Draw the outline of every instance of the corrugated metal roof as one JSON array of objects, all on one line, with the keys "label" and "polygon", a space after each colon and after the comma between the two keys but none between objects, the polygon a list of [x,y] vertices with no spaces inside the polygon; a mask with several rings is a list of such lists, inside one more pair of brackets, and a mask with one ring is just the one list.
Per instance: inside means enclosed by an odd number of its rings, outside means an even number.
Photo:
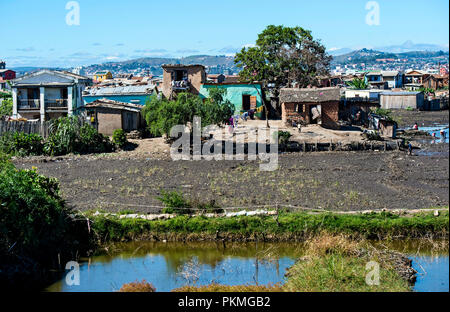
[{"label": "corrugated metal roof", "polygon": [[141,94],[150,94],[154,91],[155,87],[154,85],[144,85],[140,86],[129,86],[111,87],[95,88],[87,90],[85,91],[89,92],[89,95],[94,96],[118,95],[123,95],[134,94],[132,95]]},{"label": "corrugated metal roof", "polygon": [[409,91],[401,92],[394,92],[384,91],[386,92],[382,92],[381,95],[416,95],[422,92],[419,91],[413,91],[407,92]]}]

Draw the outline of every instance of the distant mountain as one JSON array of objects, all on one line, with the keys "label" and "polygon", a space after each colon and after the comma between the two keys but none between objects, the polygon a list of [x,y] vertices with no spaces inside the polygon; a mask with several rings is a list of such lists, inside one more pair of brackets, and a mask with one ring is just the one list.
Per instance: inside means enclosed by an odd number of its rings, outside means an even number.
[{"label": "distant mountain", "polygon": [[337,56],[349,53],[353,51],[352,49],[348,48],[341,48],[337,49],[330,49],[326,52],[332,56]]},{"label": "distant mountain", "polygon": [[394,45],[382,47],[376,47],[375,49],[379,51],[385,52],[396,53],[400,53],[418,51],[447,51],[449,50],[448,46],[439,45],[433,44],[426,44],[422,43],[420,44],[416,44],[409,40],[400,45]]},{"label": "distant mountain", "polygon": [[143,70],[149,70],[152,74],[157,75],[163,74],[162,73],[161,65],[166,64],[187,64],[185,65],[199,64],[211,67],[221,66],[227,68],[234,68],[234,57],[230,56],[195,55],[181,58],[159,58],[149,57],[117,62],[110,62],[102,64],[97,64],[84,67],[85,71],[91,73],[100,70],[108,70],[112,72],[127,72],[140,69]]},{"label": "distant mountain", "polygon": [[374,63],[381,59],[405,59],[411,61],[415,59],[423,59],[448,61],[449,52],[439,51],[435,52],[429,51],[415,51],[399,53],[385,52],[376,50],[368,49],[362,49],[355,51],[341,55],[335,56],[333,58],[332,64],[353,64],[362,63],[369,64]]}]

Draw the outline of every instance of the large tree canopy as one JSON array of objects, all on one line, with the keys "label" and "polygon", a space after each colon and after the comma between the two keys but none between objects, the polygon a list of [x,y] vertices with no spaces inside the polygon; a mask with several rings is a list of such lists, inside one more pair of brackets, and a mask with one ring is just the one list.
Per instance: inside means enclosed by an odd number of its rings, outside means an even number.
[{"label": "large tree canopy", "polygon": [[241,68],[240,76],[243,81],[258,81],[263,83],[263,87],[267,87],[268,84],[274,84],[275,90],[281,87],[289,86],[296,81],[301,87],[317,84],[317,75],[327,74],[331,58],[326,52],[325,47],[318,41],[313,38],[310,31],[299,27],[288,27],[269,25],[258,37],[255,47],[243,48],[240,52],[236,54],[235,61],[237,67]]}]

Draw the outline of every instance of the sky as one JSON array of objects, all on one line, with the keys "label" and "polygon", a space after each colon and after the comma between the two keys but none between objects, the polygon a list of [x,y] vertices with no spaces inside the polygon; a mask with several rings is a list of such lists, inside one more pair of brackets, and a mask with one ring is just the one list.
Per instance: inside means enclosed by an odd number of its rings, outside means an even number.
[{"label": "sky", "polygon": [[254,44],[258,34],[268,25],[300,26],[307,29],[331,51],[343,48],[371,48],[383,46],[397,45],[409,40],[418,43],[436,44],[448,47],[449,37],[449,0],[380,0],[376,1],[358,0],[219,0],[80,0],[76,1],[56,0],[0,0],[0,15],[2,19],[2,34],[0,42],[0,58],[6,61],[8,67],[32,66],[52,66],[69,67],[146,57],[177,57],[202,54],[215,55],[231,55],[243,47]]}]

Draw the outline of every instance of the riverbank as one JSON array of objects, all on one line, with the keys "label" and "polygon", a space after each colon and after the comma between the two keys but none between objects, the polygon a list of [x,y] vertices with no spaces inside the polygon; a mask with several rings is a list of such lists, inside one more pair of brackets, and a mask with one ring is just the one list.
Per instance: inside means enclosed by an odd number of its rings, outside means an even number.
[{"label": "riverbank", "polygon": [[121,218],[117,216],[90,216],[92,222],[91,227],[99,244],[118,241],[260,241],[264,242],[277,241],[302,241],[324,231],[335,234],[344,234],[369,239],[385,239],[418,238],[424,237],[436,239],[441,238],[448,238],[449,230],[449,210],[440,212],[437,216],[432,212],[425,212],[407,215],[400,215],[387,212],[363,214],[303,213],[281,213],[275,216],[249,216],[208,218],[203,216],[179,216],[166,220],[151,220]]}]

